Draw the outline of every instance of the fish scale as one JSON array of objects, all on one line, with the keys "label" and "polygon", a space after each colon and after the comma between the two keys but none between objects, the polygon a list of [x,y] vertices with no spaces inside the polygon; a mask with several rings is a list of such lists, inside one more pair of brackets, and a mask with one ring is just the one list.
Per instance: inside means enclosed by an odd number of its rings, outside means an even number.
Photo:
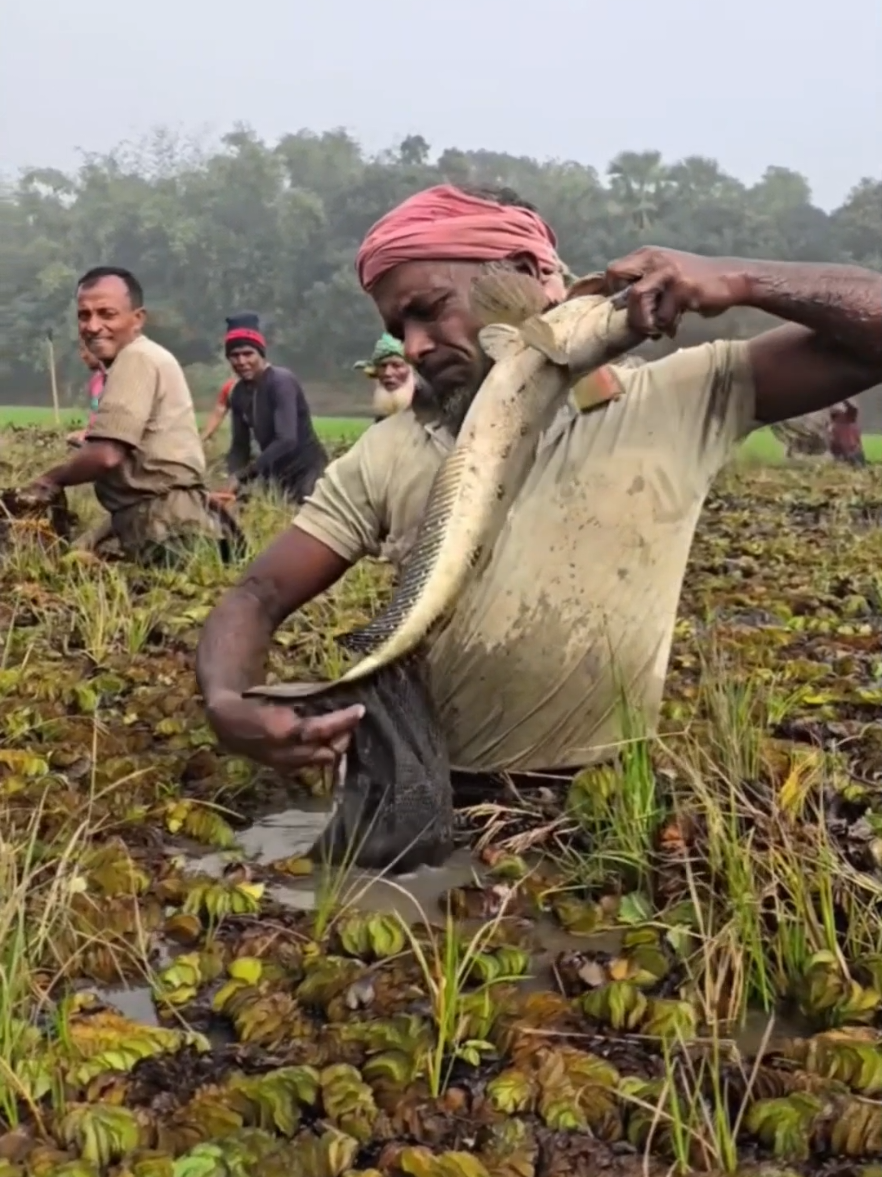
[{"label": "fish scale", "polygon": [[[365,654],[370,653],[388,639],[408,617],[413,607],[428,582],[444,540],[451,516],[456,507],[464,467],[467,461],[467,454],[454,450],[439,469],[432,483],[426,512],[420,524],[415,542],[388,607],[364,627],[340,636],[337,642],[346,649]],[[462,559],[473,564],[478,553],[465,552]]]}]

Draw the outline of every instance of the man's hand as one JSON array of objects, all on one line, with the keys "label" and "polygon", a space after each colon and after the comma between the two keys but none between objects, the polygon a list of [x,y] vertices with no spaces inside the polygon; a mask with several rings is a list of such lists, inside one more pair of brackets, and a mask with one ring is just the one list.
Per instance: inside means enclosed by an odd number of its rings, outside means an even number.
[{"label": "man's hand", "polygon": [[60,488],[49,476],[43,475],[23,488],[23,494],[27,496],[36,504],[48,505],[57,497]]},{"label": "man's hand", "polygon": [[352,732],[365,713],[361,705],[309,718],[300,717],[288,706],[274,705],[230,692],[220,696],[206,705],[209,722],[222,744],[233,751],[277,770],[289,770],[312,766],[333,764],[348,746]]},{"label": "man's hand", "polygon": [[84,444],[86,433],[86,429],[81,429],[68,434],[66,438],[66,444],[73,448],[79,448]]},{"label": "man's hand", "polygon": [[738,260],[708,258],[690,253],[655,247],[642,247],[608,266],[605,275],[605,293],[612,295],[629,287],[626,298],[630,326],[638,333],[650,338],[675,335],[683,314],[688,311],[707,317],[714,317],[746,302],[748,287],[746,276]]}]

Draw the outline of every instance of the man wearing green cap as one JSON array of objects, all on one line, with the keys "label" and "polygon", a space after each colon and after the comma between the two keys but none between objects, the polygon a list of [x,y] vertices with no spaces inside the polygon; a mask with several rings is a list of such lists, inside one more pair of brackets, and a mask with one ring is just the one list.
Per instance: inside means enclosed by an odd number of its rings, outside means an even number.
[{"label": "man wearing green cap", "polygon": [[384,333],[374,347],[370,360],[359,362],[354,366],[375,382],[373,398],[374,418],[376,422],[410,407],[416,386],[416,373],[404,356],[404,344],[388,333]]}]

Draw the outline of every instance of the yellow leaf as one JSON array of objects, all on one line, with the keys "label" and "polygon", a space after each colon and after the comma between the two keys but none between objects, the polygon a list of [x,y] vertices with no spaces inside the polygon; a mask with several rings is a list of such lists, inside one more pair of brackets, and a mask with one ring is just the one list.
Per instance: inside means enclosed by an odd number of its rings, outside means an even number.
[{"label": "yellow leaf", "polygon": [[252,957],[240,957],[231,962],[228,969],[230,977],[250,985],[256,985],[259,981],[263,971],[263,966],[260,959]]}]

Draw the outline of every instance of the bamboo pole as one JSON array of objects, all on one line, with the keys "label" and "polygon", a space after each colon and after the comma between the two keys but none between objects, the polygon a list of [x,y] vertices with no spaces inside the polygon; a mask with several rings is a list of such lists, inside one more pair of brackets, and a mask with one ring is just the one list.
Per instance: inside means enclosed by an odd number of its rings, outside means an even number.
[{"label": "bamboo pole", "polygon": [[58,391],[54,351],[53,335],[51,329],[47,333],[46,339],[47,347],[47,358],[54,414],[56,426],[61,426],[61,420]]}]

